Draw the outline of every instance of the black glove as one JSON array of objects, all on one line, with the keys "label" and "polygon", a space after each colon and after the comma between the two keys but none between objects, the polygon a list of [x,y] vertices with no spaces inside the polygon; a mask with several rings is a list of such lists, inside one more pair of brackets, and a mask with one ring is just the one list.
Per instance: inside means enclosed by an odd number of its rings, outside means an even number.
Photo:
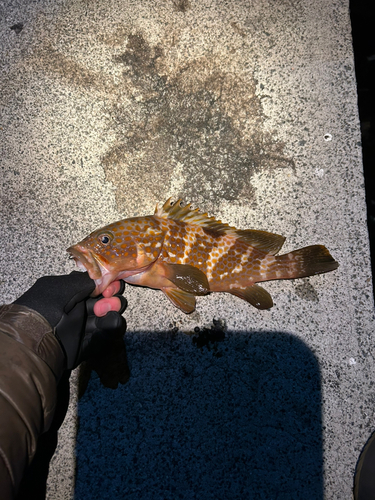
[{"label": "black glove", "polygon": [[110,345],[112,337],[117,339],[125,334],[126,324],[122,314],[127,305],[126,300],[121,294],[125,288],[123,280],[121,289],[115,296],[121,300],[121,308],[119,312],[111,311],[101,318],[94,315],[93,311],[94,305],[102,296],[93,298],[89,297],[95,288],[95,283],[86,272],[73,271],[70,275],[42,277],[24,294],[13,303],[23,305],[35,310],[45,317],[54,329],[55,334],[66,354],[66,368],[70,370],[76,367],[84,360],[90,357],[105,353],[106,347]]}]

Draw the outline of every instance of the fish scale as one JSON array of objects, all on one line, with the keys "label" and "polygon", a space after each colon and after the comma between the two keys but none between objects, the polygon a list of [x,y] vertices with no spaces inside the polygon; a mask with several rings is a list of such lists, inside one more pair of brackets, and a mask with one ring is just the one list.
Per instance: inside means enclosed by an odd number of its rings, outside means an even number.
[{"label": "fish scale", "polygon": [[183,206],[180,199],[174,203],[170,199],[161,206],[156,207],[154,215],[124,219],[93,232],[78,244],[71,246],[68,250],[79,266],[85,268],[96,284],[94,296],[100,294],[113,280],[122,279],[129,283],[162,290],[172,303],[184,312],[189,313],[195,309],[197,295],[205,295],[211,292],[227,292],[237,296],[259,309],[268,309],[274,304],[268,292],[257,284],[267,280],[298,278],[328,272],[337,268],[338,264],[323,245],[313,245],[282,255],[277,255],[285,240],[283,236],[258,230],[239,230],[221,222],[196,209],[192,209],[190,204]]}]

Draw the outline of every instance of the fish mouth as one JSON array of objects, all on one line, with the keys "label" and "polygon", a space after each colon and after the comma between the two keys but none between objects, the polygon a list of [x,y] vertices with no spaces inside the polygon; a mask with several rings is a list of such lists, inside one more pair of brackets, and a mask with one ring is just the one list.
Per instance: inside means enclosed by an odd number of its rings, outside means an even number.
[{"label": "fish mouth", "polygon": [[87,271],[91,279],[95,280],[96,287],[90,296],[95,297],[100,295],[115,278],[105,265],[106,263],[108,266],[108,262],[104,262],[102,258],[90,250],[78,244],[68,248],[67,251],[75,261],[78,268],[83,271]]}]

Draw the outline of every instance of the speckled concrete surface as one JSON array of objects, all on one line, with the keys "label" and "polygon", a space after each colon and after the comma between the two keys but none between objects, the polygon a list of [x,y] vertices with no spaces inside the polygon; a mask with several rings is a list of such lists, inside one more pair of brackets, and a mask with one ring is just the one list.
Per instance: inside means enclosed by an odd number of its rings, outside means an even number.
[{"label": "speckled concrete surface", "polygon": [[[198,298],[198,310],[188,317],[174,308],[160,292],[127,286],[127,345],[131,377],[128,384],[114,391],[101,388],[94,375],[78,406],[74,397],[50,471],[48,499],[85,498],[206,498],[351,499],[352,476],[358,455],[374,426],[373,373],[373,310],[354,70],[347,1],[191,1],[46,1],[32,3],[22,0],[0,4],[1,92],[1,300],[12,301],[41,275],[65,273],[72,269],[64,250],[94,229],[122,217],[151,214],[156,203],[177,195],[236,227],[265,229],[287,236],[285,251],[316,243],[325,244],[341,265],[336,272],[308,279],[265,284],[276,305],[263,313],[227,293]],[[225,324],[225,340],[199,347],[187,333],[210,326],[214,317]],[[75,446],[77,414],[79,429]]]}]

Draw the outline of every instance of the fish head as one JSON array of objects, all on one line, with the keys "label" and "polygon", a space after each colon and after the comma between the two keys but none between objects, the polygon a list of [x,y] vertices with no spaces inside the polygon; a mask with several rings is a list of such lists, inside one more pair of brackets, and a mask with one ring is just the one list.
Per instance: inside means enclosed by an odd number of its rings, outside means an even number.
[{"label": "fish head", "polygon": [[147,221],[152,217],[138,217],[116,222],[95,231],[78,243],[69,247],[67,251],[75,261],[79,269],[86,271],[95,282],[96,286],[92,296],[97,296],[114,281],[141,272],[157,259],[161,250],[164,234],[153,220]]}]

